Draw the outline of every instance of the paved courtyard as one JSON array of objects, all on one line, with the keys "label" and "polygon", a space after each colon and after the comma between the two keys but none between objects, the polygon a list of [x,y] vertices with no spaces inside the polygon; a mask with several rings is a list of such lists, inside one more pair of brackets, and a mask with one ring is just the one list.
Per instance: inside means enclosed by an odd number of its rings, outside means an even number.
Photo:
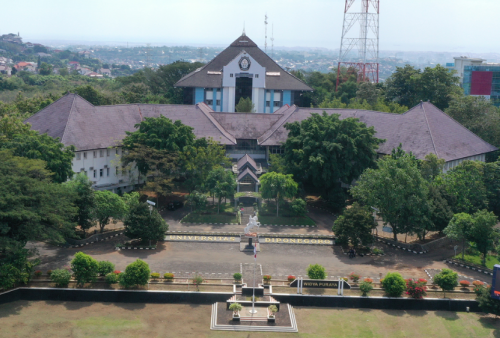
[{"label": "paved courtyard", "polygon": [[[74,254],[81,250],[99,260],[108,260],[114,263],[119,270],[124,270],[127,265],[139,258],[145,260],[154,272],[173,272],[178,276],[190,276],[197,272],[207,277],[229,277],[234,273],[240,271],[242,264],[254,263],[253,252],[240,252],[238,243],[174,242],[160,242],[156,250],[115,250],[115,244],[128,240],[122,235],[109,240],[78,248],[61,248],[38,242],[28,244],[37,248],[41,262],[39,269],[44,270],[59,268],[69,265]],[[325,266],[329,277],[347,276],[350,272],[356,272],[362,276],[377,279],[388,272],[399,271],[404,277],[427,278],[426,269],[441,269],[448,266],[442,261],[453,254],[452,248],[443,248],[420,256],[378,244],[385,252],[385,256],[368,256],[349,259],[338,246],[277,244],[263,243],[256,262],[261,265],[263,274],[271,274],[275,279],[284,278],[289,275],[304,276],[308,265],[317,263]],[[303,234],[331,234],[331,227],[333,223],[333,216],[326,212],[316,210],[309,215],[318,223],[318,228],[276,227],[260,227],[258,233]],[[171,231],[194,231],[215,232],[228,231],[243,232],[243,225],[182,225],[180,220],[187,210],[180,209],[174,212],[167,212],[165,215]],[[451,267],[462,275],[489,282],[489,278],[483,274],[463,268]]]}]

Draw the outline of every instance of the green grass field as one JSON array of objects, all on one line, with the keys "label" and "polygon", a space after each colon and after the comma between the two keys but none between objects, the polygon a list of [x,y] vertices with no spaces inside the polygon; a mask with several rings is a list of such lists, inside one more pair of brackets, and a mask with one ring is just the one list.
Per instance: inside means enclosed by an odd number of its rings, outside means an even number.
[{"label": "green grass field", "polygon": [[316,224],[312,219],[307,216],[303,217],[281,217],[262,215],[259,214],[258,218],[260,223],[262,224],[271,225],[306,225],[313,226]]},{"label": "green grass field", "polygon": [[238,219],[237,216],[230,216],[223,213],[235,213],[234,207],[229,203],[227,204],[221,204],[220,209],[218,214],[217,212],[218,210],[217,205],[208,205],[204,213],[192,212],[187,215],[182,219],[181,223],[207,223],[205,224],[214,223],[238,223]]},{"label": "green grass field", "polygon": [[67,337],[117,337],[121,338],[138,337],[224,337],[230,338],[289,337],[311,338],[336,337],[362,338],[383,337],[392,338],[407,337],[446,338],[477,337],[500,337],[500,319],[473,313],[461,313],[438,311],[412,311],[353,309],[333,309],[296,307],[295,311],[299,330],[299,334],[278,333],[210,331],[211,305],[164,304],[91,303],[87,302],[38,302],[18,301],[0,305],[0,337],[48,337],[52,338]]},{"label": "green grass field", "polygon": [[[464,257],[465,262],[468,262],[477,265],[482,266],[482,257],[480,254],[474,255],[465,254]],[[486,267],[489,269],[493,269],[494,264],[500,264],[499,260],[496,256],[488,255],[486,257]],[[455,255],[454,259],[461,260],[462,259],[462,255],[460,254],[456,256]]]}]

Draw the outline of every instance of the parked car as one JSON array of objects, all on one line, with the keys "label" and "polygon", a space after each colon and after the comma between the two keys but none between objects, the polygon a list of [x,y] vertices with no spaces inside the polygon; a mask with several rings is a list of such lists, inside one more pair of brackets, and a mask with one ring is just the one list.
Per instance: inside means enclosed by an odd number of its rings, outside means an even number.
[{"label": "parked car", "polygon": [[183,207],[184,205],[182,201],[174,201],[169,203],[167,209],[171,211],[173,211]]}]

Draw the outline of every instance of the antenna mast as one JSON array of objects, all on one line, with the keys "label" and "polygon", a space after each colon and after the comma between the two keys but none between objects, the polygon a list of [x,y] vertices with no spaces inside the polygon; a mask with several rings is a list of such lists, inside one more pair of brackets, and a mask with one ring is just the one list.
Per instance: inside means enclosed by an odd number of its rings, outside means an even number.
[{"label": "antenna mast", "polygon": [[265,18],[265,22],[264,20],[265,26],[265,43],[264,45],[265,49],[266,54],[267,52],[267,24],[268,24],[267,20],[268,18],[266,13]]},{"label": "antenna mast", "polygon": [[274,58],[274,24],[272,24],[272,31],[271,44],[272,42],[271,50],[272,58]]},{"label": "antenna mast", "polygon": [[[363,82],[369,81],[375,83],[379,83],[379,65],[378,61],[379,55],[379,15],[380,9],[379,4],[379,0],[345,0],[344,18],[342,32],[338,66],[337,73],[337,79],[336,90],[340,84],[341,66],[357,71],[357,82]],[[349,53],[353,50],[356,45],[359,53],[357,62],[349,61]],[[361,12],[353,12],[352,7],[355,2],[360,3],[361,7]],[[351,30],[355,24],[359,24],[359,31],[357,37],[355,30]]]}]

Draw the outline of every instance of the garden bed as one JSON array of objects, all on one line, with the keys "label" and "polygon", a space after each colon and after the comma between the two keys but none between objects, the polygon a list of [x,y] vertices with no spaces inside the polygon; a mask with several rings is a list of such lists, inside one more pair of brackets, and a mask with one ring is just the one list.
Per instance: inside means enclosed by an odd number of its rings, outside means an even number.
[{"label": "garden bed", "polygon": [[462,261],[462,257],[461,253],[457,255],[452,258],[458,262],[461,262],[465,264],[467,263],[477,268],[482,269],[486,268],[492,270],[495,264],[500,264],[500,260],[495,256],[491,255],[487,255],[486,260],[486,266],[482,265],[482,258],[480,254],[465,254],[464,259]]},{"label": "garden bed", "polygon": [[204,210],[200,211],[193,211],[186,215],[181,221],[181,223],[195,223],[212,224],[223,223],[221,224],[231,223],[238,224],[238,217],[236,211],[233,206],[229,204],[221,204],[219,212],[218,211],[217,205],[208,205]]},{"label": "garden bed", "polygon": [[258,219],[261,224],[266,225],[286,225],[299,226],[304,225],[315,226],[316,224],[311,218],[307,216],[303,217],[287,217],[281,216],[277,217],[275,216],[263,215],[259,213]]}]

